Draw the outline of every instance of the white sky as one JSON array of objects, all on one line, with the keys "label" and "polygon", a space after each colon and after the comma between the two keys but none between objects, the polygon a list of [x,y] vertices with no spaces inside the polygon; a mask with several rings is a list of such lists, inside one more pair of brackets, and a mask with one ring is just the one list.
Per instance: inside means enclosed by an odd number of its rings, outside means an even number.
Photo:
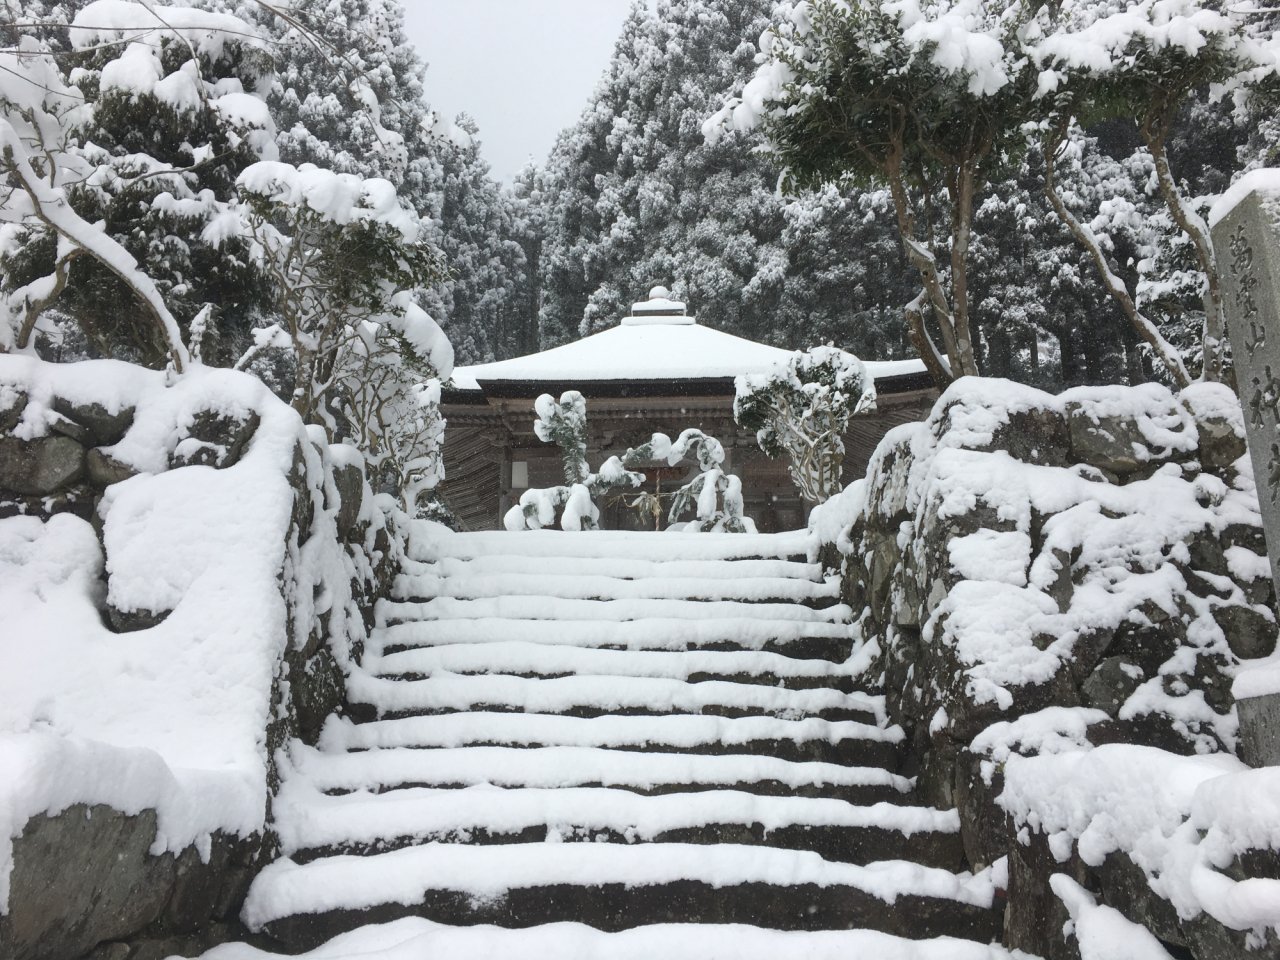
[{"label": "white sky", "polygon": [[404,0],[408,37],[429,65],[424,89],[430,106],[451,120],[459,111],[469,113],[478,123],[482,154],[492,167],[492,177],[507,183],[531,155],[540,164],[549,152],[559,131],[576,121],[610,57],[632,0]]}]

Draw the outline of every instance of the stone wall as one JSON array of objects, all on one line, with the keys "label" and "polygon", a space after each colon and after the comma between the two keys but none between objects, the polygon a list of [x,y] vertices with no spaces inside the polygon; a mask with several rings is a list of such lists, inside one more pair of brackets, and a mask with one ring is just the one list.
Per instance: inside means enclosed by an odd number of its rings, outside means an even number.
[{"label": "stone wall", "polygon": [[[269,809],[263,818],[269,829],[244,838],[214,832],[205,850],[192,846],[154,856],[150,851],[158,836],[155,810],[127,815],[106,805],[81,803],[30,819],[14,843],[8,912],[0,915],[0,955],[10,960],[70,960],[85,955],[112,960],[148,960],[201,949],[228,939],[249,939],[237,916],[251,877],[273,854]],[[275,752],[292,736],[314,744],[324,718],[343,709],[345,663],[358,658],[377,598],[387,596],[406,541],[405,519],[391,498],[373,496],[356,450],[327,444],[322,432],[299,427],[288,482],[294,493],[278,582],[288,641],[279,659],[264,743],[269,792],[276,788]],[[133,407],[44,396],[40,402],[57,413],[42,437],[21,423],[29,398],[20,390],[0,384],[0,520],[25,514],[43,519],[69,512],[89,522],[103,541],[103,522],[98,508],[112,487],[138,471],[112,454],[136,417]],[[233,468],[253,443],[260,417],[222,413],[216,397],[209,407],[182,418],[178,434],[169,438],[168,471]],[[170,610],[116,609],[103,585],[102,623],[117,633],[147,630],[166,620]],[[317,596],[328,597],[328,608],[317,609]]]},{"label": "stone wall", "polygon": [[[966,857],[974,870],[995,864],[1010,871],[1005,944],[1047,957],[1079,956],[1061,934],[1068,912],[1048,888],[1051,873],[1066,873],[1174,946],[1213,939],[1184,937],[1172,909],[1123,855],[1094,870],[1073,853],[1062,861],[1027,819],[1015,822],[1000,804],[1007,756],[1117,743],[1142,745],[1177,755],[1233,753],[1238,737],[1230,677],[1239,663],[1273,653],[1277,635],[1275,601],[1238,401],[1220,385],[1199,384],[1176,396],[1156,385],[1076,389],[1056,397],[1002,381],[965,379],[943,394],[927,421],[898,428],[880,445],[865,478],[823,509],[815,524],[831,542],[823,555],[840,561],[846,602],[861,612],[865,687],[884,692],[888,714],[908,732],[904,761],[931,804],[960,810]],[[1195,948],[1196,957],[1233,955]]]}]

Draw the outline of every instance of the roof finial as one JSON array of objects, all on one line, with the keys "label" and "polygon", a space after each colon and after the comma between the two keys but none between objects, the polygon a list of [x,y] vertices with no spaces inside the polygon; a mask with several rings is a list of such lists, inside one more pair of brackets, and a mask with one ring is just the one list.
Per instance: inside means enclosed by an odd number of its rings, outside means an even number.
[{"label": "roof finial", "polygon": [[659,285],[651,288],[648,295],[650,300],[661,299],[671,299],[670,291],[665,286]]}]

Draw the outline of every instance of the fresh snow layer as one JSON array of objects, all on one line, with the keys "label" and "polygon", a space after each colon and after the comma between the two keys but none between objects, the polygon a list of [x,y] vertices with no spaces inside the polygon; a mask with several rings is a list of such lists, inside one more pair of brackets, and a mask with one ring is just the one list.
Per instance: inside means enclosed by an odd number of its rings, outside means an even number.
[{"label": "fresh snow layer", "polygon": [[435,675],[428,679],[412,681],[383,679],[356,669],[347,681],[347,696],[352,702],[371,703],[382,713],[409,711],[466,711],[482,707],[501,708],[540,714],[558,714],[580,707],[609,712],[640,710],[652,713],[698,713],[713,705],[795,718],[831,710],[861,711],[863,700],[826,687],[799,690],[725,681],[705,681],[696,683],[660,678],[592,676],[571,676],[535,679],[509,675]]},{"label": "fresh snow layer", "polygon": [[1075,936],[1082,960],[1172,960],[1171,956],[1156,937],[1144,927],[1128,920],[1118,911],[1110,907],[1098,905],[1094,896],[1064,874],[1056,874],[1050,877],[1050,887],[1068,909],[1070,919],[1065,932]]},{"label": "fresh snow layer", "polygon": [[[781,578],[823,582],[822,564],[778,559],[715,559],[699,560],[669,559],[665,560],[635,559],[626,549],[627,557],[558,557],[554,569],[556,574],[568,577],[588,575],[629,579],[652,578],[691,578],[713,580],[736,578]],[[433,574],[448,577],[485,576],[501,574],[545,574],[549,571],[545,558],[514,552],[510,554],[485,554],[471,559],[443,556],[437,561],[427,563],[406,559],[403,568],[409,574]],[[513,543],[513,549],[518,551],[521,545]]]},{"label": "fresh snow layer", "polygon": [[[799,620],[774,620],[736,617],[690,620],[667,616],[628,621],[598,619],[570,621],[520,619],[511,615],[461,620],[406,621],[372,631],[371,642],[384,649],[389,645],[424,646],[521,642],[572,647],[609,647],[638,651],[651,650],[676,651],[722,643],[732,643],[745,650],[759,650],[773,641],[781,646],[806,638],[850,639],[854,634],[850,624]],[[381,611],[395,610],[395,605],[382,605]]]},{"label": "fresh snow layer", "polygon": [[340,910],[356,910],[393,903],[409,906],[421,903],[428,890],[452,890],[483,901],[501,898],[510,890],[565,884],[594,886],[617,883],[636,888],[689,879],[719,888],[748,883],[765,883],[781,887],[808,884],[852,887],[891,904],[904,894],[945,899],[990,908],[995,890],[988,874],[957,874],[904,861],[888,861],[861,866],[825,861],[817,853],[728,844],[658,844],[564,843],[552,842],[492,845],[426,844],[367,857],[333,856],[300,865],[285,857],[268,865],[254,879],[240,917],[252,931],[278,918]]},{"label": "fresh snow layer", "polygon": [[284,856],[300,850],[356,844],[372,846],[382,841],[408,838],[468,841],[479,831],[490,835],[517,834],[528,828],[546,826],[550,835],[566,840],[607,830],[630,842],[653,841],[670,831],[726,824],[763,827],[765,834],[786,827],[878,828],[908,836],[920,832],[957,833],[960,825],[958,811],[880,803],[863,807],[833,798],[763,796],[735,790],[716,790],[648,796],[620,789],[581,787],[499,789],[487,784],[455,789],[411,787],[375,794],[363,791],[328,797],[301,776],[286,776],[272,808]]},{"label": "fresh snow layer", "polygon": [[773,757],[738,754],[702,755],[625,751],[593,747],[463,747],[445,750],[397,748],[365,750],[349,753],[327,753],[295,742],[290,753],[294,774],[305,778],[317,791],[370,790],[413,784],[441,786],[570,787],[593,785],[649,790],[662,786],[723,786],[775,782],[792,788],[885,786],[906,795],[915,781],[876,767],[854,767],[812,761],[792,762]]},{"label": "fresh snow layer", "polygon": [[[610,933],[577,923],[556,923],[521,929],[482,926],[450,927],[419,918],[405,918],[389,924],[363,927],[341,935],[300,957],[309,960],[507,960],[649,960],[773,960],[866,960],[1007,960],[1013,956],[998,945],[987,945],[961,939],[910,940],[867,930],[802,932],[784,931],[740,925],[704,924],[659,924]],[[245,944],[224,944],[205,953],[200,960],[274,960],[278,956]]]},{"label": "fresh snow layer", "polygon": [[605,716],[586,718],[556,715],[481,712],[414,717],[355,724],[344,718],[330,717],[321,732],[320,747],[327,751],[397,747],[447,748],[475,745],[611,747],[615,748],[663,746],[679,749],[690,749],[711,744],[738,745],[761,740],[788,740],[798,743],[817,741],[834,744],[846,740],[898,743],[905,737],[900,726],[883,728],[850,721],[827,721],[816,718],[790,720],[767,717],[728,718],[702,715],[652,716]]},{"label": "fresh snow layer", "polygon": [[[456,644],[433,647],[419,647],[382,655],[376,650],[367,650],[361,666],[374,676],[392,676],[402,674],[511,674],[646,677],[687,680],[696,675],[834,680],[850,673],[849,667],[823,659],[798,659],[771,652],[751,650],[739,651],[704,650],[662,651],[600,649],[511,641],[497,641],[486,644]],[[850,693],[878,716],[883,715],[883,696]]]},{"label": "fresh snow layer", "polygon": [[643,576],[639,579],[582,573],[570,575],[558,570],[554,573],[506,573],[489,575],[428,574],[396,577],[392,597],[403,600],[427,600],[435,598],[475,599],[509,596],[540,596],[569,599],[621,600],[626,599],[690,599],[706,601],[731,600],[749,601],[831,599],[839,598],[839,578],[832,577],[829,582],[773,577],[754,577],[729,574],[722,578],[664,577]]},{"label": "fresh snow layer", "polygon": [[1251,193],[1256,192],[1266,200],[1274,202],[1280,198],[1280,171],[1275,168],[1263,168],[1248,172],[1235,181],[1212,205],[1209,212],[1208,221],[1210,230],[1229,215],[1231,211]]},{"label": "fresh snow layer", "polygon": [[495,596],[471,600],[443,597],[423,602],[380,602],[377,611],[380,620],[394,619],[409,620],[490,619],[494,618],[563,621],[599,620],[617,622],[651,619],[700,620],[751,619],[813,623],[845,622],[850,618],[851,610],[845,603],[818,609],[790,603],[748,603],[733,601],[703,601],[676,599],[587,600],[540,596]]},{"label": "fresh snow layer", "polygon": [[817,541],[806,531],[773,534],[673,533],[654,538],[649,531],[594,531],[584,536],[551,530],[525,531],[513,536],[510,531],[481,531],[462,534],[449,532],[438,526],[419,521],[412,524],[408,553],[413,560],[428,562],[447,557],[464,560],[494,556],[557,557],[616,560],[621,556],[633,560],[661,561],[726,560],[749,558],[787,560],[798,556],[816,559]]},{"label": "fresh snow layer", "polygon": [[[728,334],[696,323],[655,323],[643,325],[620,325],[576,341],[535,354],[483,364],[460,367],[454,371],[454,382],[461,389],[478,389],[483,381],[532,381],[587,382],[605,380],[663,380],[697,378],[732,378],[744,374],[768,372],[791,358],[792,352]],[[904,375],[925,372],[921,360],[863,362],[872,378]]]}]

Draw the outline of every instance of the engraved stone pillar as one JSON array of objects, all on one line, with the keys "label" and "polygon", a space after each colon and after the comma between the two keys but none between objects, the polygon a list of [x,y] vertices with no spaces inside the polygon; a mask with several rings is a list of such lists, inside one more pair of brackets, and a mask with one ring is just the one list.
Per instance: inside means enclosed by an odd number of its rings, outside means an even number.
[{"label": "engraved stone pillar", "polygon": [[[1219,216],[1212,232],[1236,374],[1272,572],[1280,597],[1280,179],[1267,176],[1252,180],[1260,189],[1248,190],[1249,183],[1241,180],[1236,189],[1249,191],[1224,213],[1219,206],[1213,212]],[[1241,757],[1252,766],[1280,765],[1280,673],[1276,682],[1237,684]]]}]

